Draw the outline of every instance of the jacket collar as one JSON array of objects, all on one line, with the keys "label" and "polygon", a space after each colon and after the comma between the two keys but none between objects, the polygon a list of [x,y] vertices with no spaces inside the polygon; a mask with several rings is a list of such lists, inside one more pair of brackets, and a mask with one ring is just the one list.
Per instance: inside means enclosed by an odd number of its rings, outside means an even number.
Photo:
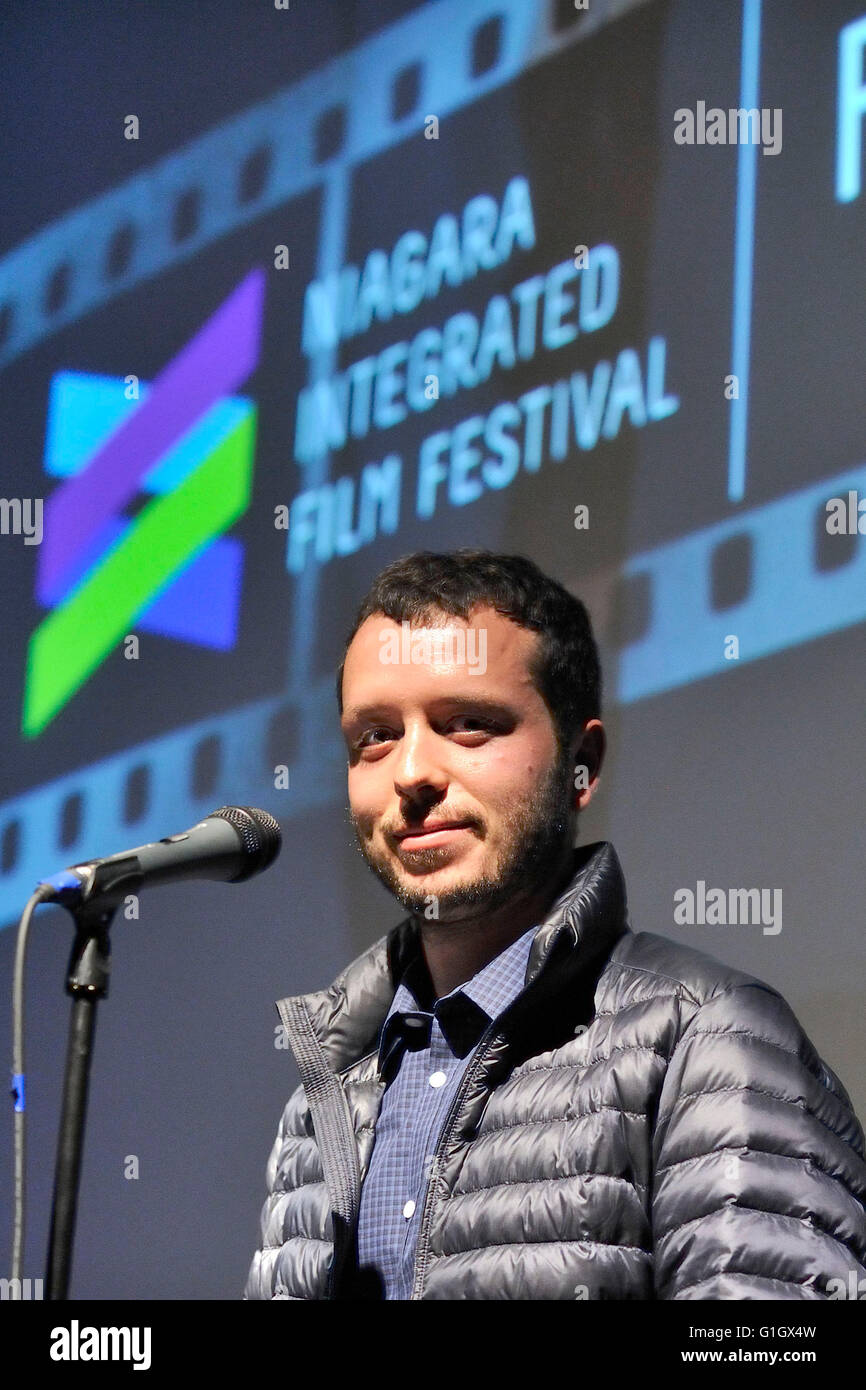
[{"label": "jacket collar", "polygon": [[[533,937],[521,1001],[541,973],[570,989],[606,958],[621,934],[628,930],[625,881],[619,861],[611,842],[601,841],[574,850],[574,872],[569,884],[552,905]],[[339,1072],[376,1049],[378,1036],[404,971],[421,949],[418,927],[411,917],[406,918],[349,964],[327,989],[300,996],[333,1072]],[[281,1014],[288,999],[276,1002]]]}]

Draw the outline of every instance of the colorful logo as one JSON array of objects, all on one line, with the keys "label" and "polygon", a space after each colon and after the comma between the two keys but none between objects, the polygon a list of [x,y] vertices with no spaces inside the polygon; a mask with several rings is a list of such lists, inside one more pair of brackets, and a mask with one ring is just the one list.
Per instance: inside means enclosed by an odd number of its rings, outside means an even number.
[{"label": "colorful logo", "polygon": [[[133,627],[217,649],[230,649],[236,642],[243,564],[242,545],[223,535],[246,510],[250,502],[257,410],[253,402],[233,394],[255,369],[259,358],[265,273],[251,272],[151,384],[138,383],[138,399],[128,399],[131,381],[64,371],[55,375],[51,385],[45,455],[46,472],[67,479],[45,505],[43,539],[39,552],[37,600],[51,611],[33,632],[28,648],[21,731],[28,737],[38,736]],[[130,520],[122,511],[141,493],[152,497]]]}]

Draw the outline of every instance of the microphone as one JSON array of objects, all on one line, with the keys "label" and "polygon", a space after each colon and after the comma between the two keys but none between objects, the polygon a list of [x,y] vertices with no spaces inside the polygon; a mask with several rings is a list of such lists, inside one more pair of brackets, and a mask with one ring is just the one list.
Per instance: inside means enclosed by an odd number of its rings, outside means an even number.
[{"label": "microphone", "polygon": [[281,830],[275,818],[258,808],[223,805],[189,830],[125,852],[76,864],[40,882],[37,886],[42,902],[55,902],[72,908],[89,903],[120,901],[126,894],[135,892],[141,887],[194,879],[228,882],[241,882],[269,867],[281,849]]}]

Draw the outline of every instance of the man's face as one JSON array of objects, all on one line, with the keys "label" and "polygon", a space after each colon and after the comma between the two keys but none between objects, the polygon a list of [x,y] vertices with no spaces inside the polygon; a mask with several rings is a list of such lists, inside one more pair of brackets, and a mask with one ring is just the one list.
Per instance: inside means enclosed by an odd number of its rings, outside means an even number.
[{"label": "man's face", "polygon": [[348,751],[348,789],[351,815],[361,853],[373,871],[410,912],[441,920],[459,920],[494,908],[545,883],[574,839],[573,757],[568,749],[561,757],[550,713],[530,676],[529,663],[540,638],[487,606],[478,606],[468,621],[438,612],[433,626],[408,628],[378,613],[364,621],[349,646],[344,666],[342,728]]}]

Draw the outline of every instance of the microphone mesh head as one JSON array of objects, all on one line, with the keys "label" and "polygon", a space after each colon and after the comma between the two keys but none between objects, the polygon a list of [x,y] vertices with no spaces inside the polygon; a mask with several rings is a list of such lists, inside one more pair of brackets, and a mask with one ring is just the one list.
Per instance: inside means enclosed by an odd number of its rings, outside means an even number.
[{"label": "microphone mesh head", "polygon": [[218,817],[226,820],[236,829],[242,840],[244,861],[241,871],[229,881],[235,882],[242,881],[267,868],[276,859],[281,847],[281,832],[279,824],[273,816],[259,808],[240,806],[223,806],[210,813],[210,817]]}]

